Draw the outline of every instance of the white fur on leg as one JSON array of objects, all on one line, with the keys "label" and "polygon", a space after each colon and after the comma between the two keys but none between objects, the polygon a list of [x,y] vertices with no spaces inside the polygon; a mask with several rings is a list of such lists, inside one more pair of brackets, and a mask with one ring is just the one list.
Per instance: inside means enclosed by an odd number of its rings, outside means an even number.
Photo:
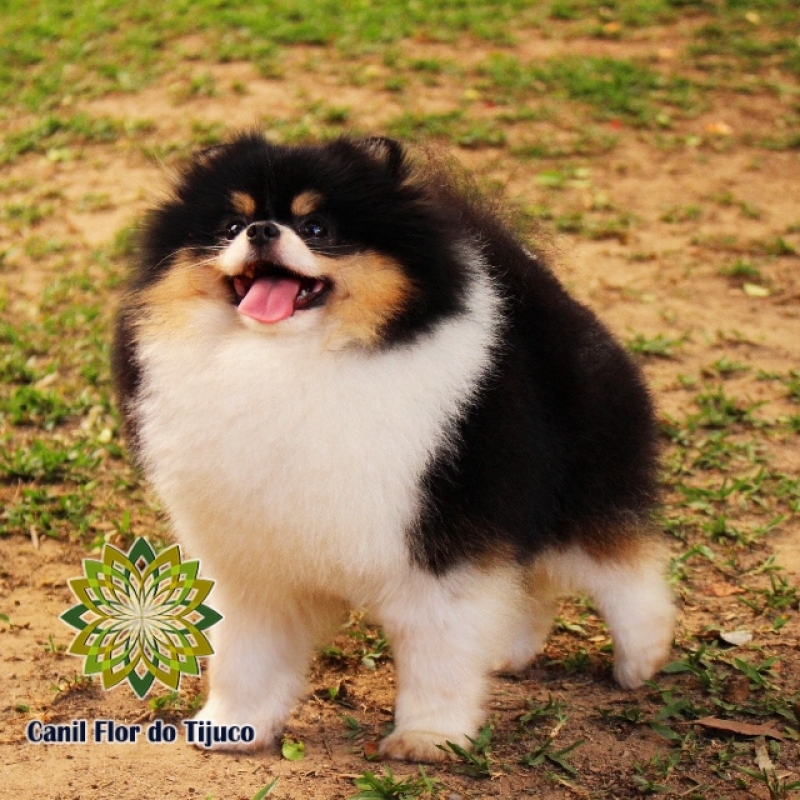
[{"label": "white fur on leg", "polygon": [[662,566],[658,561],[637,564],[635,568],[611,565],[596,569],[593,582],[587,589],[610,629],[614,643],[614,676],[620,686],[627,689],[636,688],[652,677],[667,660],[672,644],[676,612],[672,594],[664,578]]},{"label": "white fur on leg", "polygon": [[[640,551],[620,560],[594,558],[578,547],[545,555],[538,561],[537,568],[546,570],[556,580],[562,580],[566,589],[584,591],[589,594],[609,627],[614,643],[615,662],[614,675],[621,687],[628,689],[636,688],[653,676],[667,660],[672,643],[676,612],[671,592],[665,578],[664,555],[656,544],[643,538]],[[651,547],[653,552],[644,552],[645,547]]]},{"label": "white fur on leg", "polygon": [[518,572],[509,568],[488,570],[470,566],[442,578],[420,573],[401,590],[382,604],[377,614],[392,644],[398,684],[394,732],[381,742],[380,751],[385,757],[402,760],[434,762],[445,760],[449,755],[439,747],[449,741],[468,747],[468,737],[474,738],[484,715],[483,705],[489,672],[503,651],[507,649],[510,629],[521,595]]},{"label": "white fur on leg", "polygon": [[223,612],[223,620],[213,629],[212,638],[215,653],[210,660],[210,689],[208,701],[194,719],[208,721],[215,725],[251,725],[255,730],[255,741],[246,744],[224,743],[214,745],[215,749],[248,750],[272,745],[304,687],[307,667],[320,625],[319,621],[291,605],[257,609],[243,601],[233,603],[215,598],[217,608]]},{"label": "white fur on leg", "polygon": [[520,673],[525,670],[543,649],[557,611],[559,598],[562,593],[562,587],[547,570],[535,564],[525,577],[525,590],[527,596],[520,615],[512,630],[510,647],[503,660],[496,666],[495,671],[508,674]]}]

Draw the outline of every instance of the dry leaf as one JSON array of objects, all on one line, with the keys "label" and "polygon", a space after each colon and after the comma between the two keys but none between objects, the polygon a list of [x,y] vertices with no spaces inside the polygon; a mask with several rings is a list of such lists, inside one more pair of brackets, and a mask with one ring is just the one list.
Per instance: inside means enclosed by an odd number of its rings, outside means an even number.
[{"label": "dry leaf", "polygon": [[756,748],[756,764],[759,770],[763,772],[775,772],[775,767],[769,756],[766,745],[762,742]]},{"label": "dry leaf", "polygon": [[743,287],[742,287],[745,294],[750,297],[769,297],[771,293],[769,289],[761,285],[749,283],[744,283]]},{"label": "dry leaf", "polygon": [[753,635],[750,631],[742,630],[727,632],[720,631],[719,638],[725,643],[736,646],[740,646],[750,642],[753,638]]},{"label": "dry leaf", "polygon": [[378,743],[374,741],[368,741],[364,743],[363,749],[363,753],[364,757],[368,760],[376,760],[379,756],[379,752]]},{"label": "dry leaf", "polygon": [[722,121],[719,121],[710,123],[705,126],[705,131],[710,134],[718,136],[729,136],[733,134],[733,130],[731,126]]},{"label": "dry leaf", "polygon": [[725,720],[714,717],[706,717],[694,721],[694,724],[710,729],[723,731],[749,737],[762,736],[779,740],[783,740],[783,735],[772,726],[765,724],[752,724],[739,722],[731,720]]}]

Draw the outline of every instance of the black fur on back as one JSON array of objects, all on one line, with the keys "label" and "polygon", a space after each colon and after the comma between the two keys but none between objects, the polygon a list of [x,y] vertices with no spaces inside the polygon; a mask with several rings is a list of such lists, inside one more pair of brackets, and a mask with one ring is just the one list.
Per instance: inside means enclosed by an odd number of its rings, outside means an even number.
[{"label": "black fur on back", "polygon": [[438,574],[463,559],[477,558],[503,544],[523,561],[545,548],[590,540],[593,550],[613,553],[620,543],[613,540],[645,525],[657,494],[657,432],[652,406],[643,378],[629,355],[589,309],[570,297],[540,256],[527,249],[509,227],[462,181],[437,180],[431,190],[481,243],[492,277],[506,294],[506,325],[495,363],[482,390],[458,426],[456,452],[442,453],[425,475],[428,503],[412,536],[417,561]]}]

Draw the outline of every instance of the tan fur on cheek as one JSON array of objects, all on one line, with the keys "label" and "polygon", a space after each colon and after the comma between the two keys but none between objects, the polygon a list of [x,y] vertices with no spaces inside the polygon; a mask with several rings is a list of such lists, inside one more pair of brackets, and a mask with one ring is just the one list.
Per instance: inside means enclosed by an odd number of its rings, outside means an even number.
[{"label": "tan fur on cheek", "polygon": [[198,265],[187,258],[178,257],[175,264],[157,282],[140,293],[138,303],[142,310],[137,326],[140,336],[146,337],[163,335],[176,336],[186,329],[189,311],[198,302],[211,299],[229,303],[228,293],[221,274],[210,265]]},{"label": "tan fur on cheek", "polygon": [[408,304],[414,293],[413,285],[400,265],[391,258],[375,252],[368,252],[348,257],[338,258],[318,258],[323,273],[332,277],[334,284],[333,295],[325,306],[325,311],[336,323],[336,328],[328,342],[329,348],[340,349],[353,344],[367,348],[377,346],[386,327]]}]

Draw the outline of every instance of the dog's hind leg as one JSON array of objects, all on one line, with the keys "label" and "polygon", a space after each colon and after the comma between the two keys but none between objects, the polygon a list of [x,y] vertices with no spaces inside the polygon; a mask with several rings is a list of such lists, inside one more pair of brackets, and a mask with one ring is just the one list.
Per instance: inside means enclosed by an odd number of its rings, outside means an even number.
[{"label": "dog's hind leg", "polygon": [[559,551],[553,551],[544,556],[536,568],[546,570],[555,580],[562,579],[569,590],[586,592],[609,627],[614,644],[615,663],[614,677],[623,688],[636,688],[653,676],[667,660],[672,643],[676,612],[672,594],[665,577],[665,554],[659,543],[647,534],[630,534],[598,544],[594,540]]}]

